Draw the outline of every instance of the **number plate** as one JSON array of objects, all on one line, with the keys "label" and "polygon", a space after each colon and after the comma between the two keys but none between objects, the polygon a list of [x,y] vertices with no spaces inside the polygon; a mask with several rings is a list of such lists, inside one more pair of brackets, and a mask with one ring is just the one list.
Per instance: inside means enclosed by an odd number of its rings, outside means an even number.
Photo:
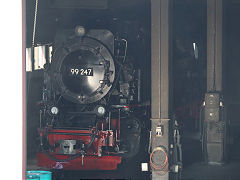
[{"label": "number plate", "polygon": [[93,68],[69,68],[69,75],[72,76],[93,76]]}]

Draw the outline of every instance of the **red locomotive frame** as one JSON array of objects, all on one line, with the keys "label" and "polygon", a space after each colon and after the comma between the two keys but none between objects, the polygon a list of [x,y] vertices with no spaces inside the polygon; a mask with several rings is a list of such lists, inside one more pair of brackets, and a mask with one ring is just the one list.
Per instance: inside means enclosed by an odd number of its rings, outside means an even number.
[{"label": "red locomotive frame", "polygon": [[[45,131],[40,132],[40,136],[44,135],[47,139],[50,147],[54,147],[47,152],[41,152],[37,153],[38,166],[47,168],[52,169],[79,170],[117,170],[117,165],[121,163],[122,159],[121,157],[117,155],[110,151],[104,151],[104,155],[102,155],[102,147],[113,147],[116,145],[119,134],[117,119],[112,119],[113,124],[112,125],[114,130],[104,130],[104,124],[100,123],[102,130],[96,130],[96,128],[92,128],[87,130],[59,129],[53,129],[49,127],[44,130]],[[62,140],[73,140],[80,141],[87,145],[91,143],[92,136],[94,132],[94,139],[91,145],[84,155],[73,155],[63,154],[59,153],[59,146],[55,147],[58,142]],[[80,154],[82,152],[76,152],[76,154]]]}]

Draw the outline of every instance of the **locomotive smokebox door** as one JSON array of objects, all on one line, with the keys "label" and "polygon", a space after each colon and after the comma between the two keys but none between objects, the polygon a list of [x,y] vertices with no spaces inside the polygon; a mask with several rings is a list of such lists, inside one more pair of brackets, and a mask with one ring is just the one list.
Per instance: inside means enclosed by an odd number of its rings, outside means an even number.
[{"label": "locomotive smokebox door", "polygon": [[55,79],[54,84],[54,88],[65,98],[73,102],[81,104],[86,104],[95,102],[101,99],[108,93],[112,86],[115,76],[115,67],[113,58],[114,44],[114,36],[110,31],[106,30],[91,30],[83,36],[78,36],[74,30],[69,30],[67,31],[63,31],[57,34],[55,40],[55,50],[53,55],[53,59],[52,63],[51,68],[52,79]]}]

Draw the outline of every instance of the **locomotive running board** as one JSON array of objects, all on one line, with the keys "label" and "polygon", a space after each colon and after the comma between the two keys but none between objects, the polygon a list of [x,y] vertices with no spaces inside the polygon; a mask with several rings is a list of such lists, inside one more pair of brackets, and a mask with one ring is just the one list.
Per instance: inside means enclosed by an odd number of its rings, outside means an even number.
[{"label": "locomotive running board", "polygon": [[[46,154],[42,153],[37,153],[37,156],[38,166],[50,169],[54,169],[73,170],[115,170],[117,169],[117,165],[121,163],[122,159],[121,157],[117,156],[104,156],[100,157],[96,156],[85,156],[82,162],[82,158],[81,156],[69,161],[65,162],[59,162],[52,159],[47,156]],[[66,155],[65,155],[54,155],[53,157],[57,159],[66,159],[70,157]]]}]

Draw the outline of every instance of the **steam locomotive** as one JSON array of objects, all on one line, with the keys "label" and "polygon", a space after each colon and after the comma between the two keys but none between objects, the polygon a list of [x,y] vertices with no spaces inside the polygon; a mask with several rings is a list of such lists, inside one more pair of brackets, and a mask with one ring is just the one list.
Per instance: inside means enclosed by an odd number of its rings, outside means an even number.
[{"label": "steam locomotive", "polygon": [[53,46],[52,61],[44,65],[44,84],[40,106],[40,126],[38,130],[39,134],[39,150],[37,154],[38,166],[53,169],[78,170],[115,170],[122,160],[132,158],[138,153],[140,145],[140,136],[142,129],[142,120],[138,118],[141,114],[140,93],[140,70],[136,69],[133,58],[127,56],[128,45],[126,40],[112,34],[109,30],[103,29],[92,29],[86,30],[83,26],[78,26],[74,29],[70,30],[62,30],[56,34]]}]

